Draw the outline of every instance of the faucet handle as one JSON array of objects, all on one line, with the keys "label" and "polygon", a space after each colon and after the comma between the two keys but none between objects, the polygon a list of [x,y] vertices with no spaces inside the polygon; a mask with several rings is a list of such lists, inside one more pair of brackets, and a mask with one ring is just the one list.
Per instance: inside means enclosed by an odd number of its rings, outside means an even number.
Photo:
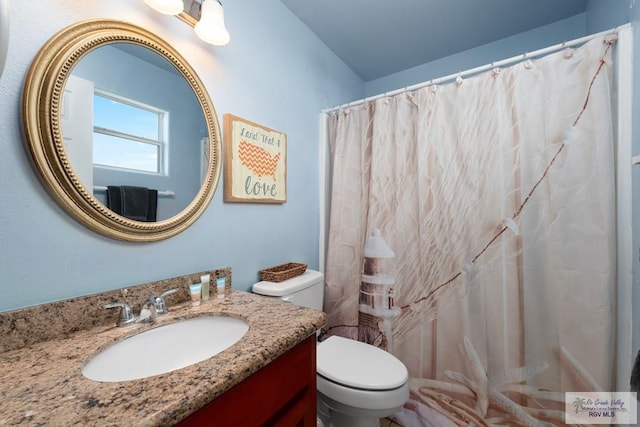
[{"label": "faucet handle", "polygon": [[178,288],[174,288],[163,292],[159,295],[155,295],[150,297],[149,299],[154,305],[156,309],[156,315],[160,315],[168,313],[168,309],[165,301],[165,297],[178,291]]},{"label": "faucet handle", "polygon": [[178,288],[174,288],[163,292],[160,296],[163,298],[164,298],[168,295],[175,293],[178,291]]},{"label": "faucet handle", "polygon": [[124,303],[117,302],[113,303],[106,304],[102,307],[107,309],[112,308],[116,308],[121,307],[120,316],[116,326],[124,326],[135,322],[136,319],[132,309],[128,304]]}]

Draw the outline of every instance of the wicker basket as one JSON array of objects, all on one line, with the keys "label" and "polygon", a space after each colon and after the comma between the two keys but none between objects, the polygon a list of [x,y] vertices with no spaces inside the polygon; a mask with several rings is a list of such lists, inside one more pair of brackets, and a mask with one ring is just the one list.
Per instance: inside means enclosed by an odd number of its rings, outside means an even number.
[{"label": "wicker basket", "polygon": [[303,274],[307,270],[307,265],[303,263],[287,263],[281,265],[270,267],[259,271],[261,276],[262,280],[266,281],[275,282],[280,282],[293,277]]}]

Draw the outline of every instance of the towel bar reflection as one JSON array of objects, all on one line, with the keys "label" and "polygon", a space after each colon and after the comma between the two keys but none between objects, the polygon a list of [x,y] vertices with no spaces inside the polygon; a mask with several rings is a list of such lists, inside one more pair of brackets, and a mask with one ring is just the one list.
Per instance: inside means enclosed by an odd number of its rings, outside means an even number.
[{"label": "towel bar reflection", "polygon": [[[167,197],[175,197],[175,192],[173,191],[167,190],[169,191],[158,191],[158,196]],[[94,192],[105,192],[107,191],[107,187],[105,186],[93,186]]]}]

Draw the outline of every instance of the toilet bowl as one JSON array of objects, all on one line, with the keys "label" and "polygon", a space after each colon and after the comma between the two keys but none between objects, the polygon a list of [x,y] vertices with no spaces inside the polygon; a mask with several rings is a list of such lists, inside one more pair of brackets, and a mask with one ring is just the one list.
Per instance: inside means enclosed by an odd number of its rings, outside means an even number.
[{"label": "toilet bowl", "polygon": [[[389,416],[400,410],[409,397],[408,372],[403,363],[389,353],[371,345],[338,336],[332,336],[317,345],[317,386],[320,415],[330,419],[330,423],[335,427],[358,427],[379,426],[379,419]],[[329,409],[330,416],[326,417],[326,408]]]},{"label": "toilet bowl", "polygon": [[[318,415],[326,427],[378,427],[380,418],[387,417],[400,410],[409,397],[408,372],[403,363],[388,352],[369,344],[338,336],[332,336],[317,344],[316,354]],[[278,283],[262,281],[253,285],[253,292],[265,296],[278,298],[299,305],[321,310],[324,292],[324,277],[319,271],[307,270],[304,274]]]}]

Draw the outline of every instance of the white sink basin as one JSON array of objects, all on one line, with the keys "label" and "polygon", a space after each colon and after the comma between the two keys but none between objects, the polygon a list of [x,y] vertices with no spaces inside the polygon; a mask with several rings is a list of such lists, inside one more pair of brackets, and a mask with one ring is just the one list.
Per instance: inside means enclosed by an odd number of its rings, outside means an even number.
[{"label": "white sink basin", "polygon": [[106,382],[117,382],[145,378],[183,368],[214,356],[236,343],[248,331],[248,323],[240,319],[222,316],[205,316],[180,321],[148,330],[128,338],[109,347],[91,358],[82,369],[83,375],[91,380]]}]

